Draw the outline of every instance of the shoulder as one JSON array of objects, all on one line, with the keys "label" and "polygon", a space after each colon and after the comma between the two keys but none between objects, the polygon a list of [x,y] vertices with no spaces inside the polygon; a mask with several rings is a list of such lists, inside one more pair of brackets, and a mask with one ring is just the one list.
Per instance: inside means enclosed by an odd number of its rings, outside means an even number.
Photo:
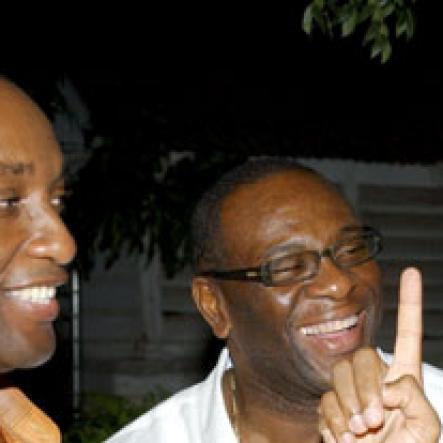
[{"label": "shoulder", "polygon": [[423,366],[423,375],[424,387],[426,395],[433,406],[435,408],[441,419],[443,419],[443,370],[433,366],[425,363]]},{"label": "shoulder", "polygon": [[109,439],[104,443],[144,443],[149,435],[149,440],[158,443],[197,443],[205,441],[215,442],[214,433],[227,428],[227,433],[232,432],[227,418],[221,393],[221,376],[229,362],[228,352],[224,350],[221,354],[218,363],[209,376],[202,382],[179,392],[135,420]]},{"label": "shoulder", "polygon": [[201,388],[198,384],[179,392],[144,414],[121,430],[109,439],[106,443],[136,443],[146,441],[147,434],[158,443],[178,441],[188,442],[183,438],[187,435],[187,430],[196,419],[197,404]]}]

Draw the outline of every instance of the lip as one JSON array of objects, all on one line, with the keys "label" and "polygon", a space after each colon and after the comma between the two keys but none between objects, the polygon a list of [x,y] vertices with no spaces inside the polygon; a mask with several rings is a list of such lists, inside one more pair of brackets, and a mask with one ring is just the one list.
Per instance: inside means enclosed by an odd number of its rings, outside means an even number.
[{"label": "lip", "polygon": [[62,270],[58,272],[57,271],[57,275],[51,275],[51,277],[41,278],[36,279],[31,281],[26,281],[16,285],[3,287],[1,291],[6,292],[16,290],[20,290],[33,287],[40,287],[44,286],[53,287],[58,287],[63,285],[67,283],[69,277],[67,271]]},{"label": "lip", "polygon": [[2,288],[1,292],[5,295],[3,298],[3,303],[9,303],[13,309],[20,311],[22,316],[32,321],[45,323],[52,322],[58,317],[60,310],[60,306],[55,297],[49,300],[46,304],[33,302],[29,300],[23,300],[13,297],[7,297],[8,292],[16,290],[21,290],[34,287],[40,287],[44,286],[56,288],[66,283],[68,279],[68,274],[64,272],[58,274],[57,277],[46,278],[24,283],[17,285]]},{"label": "lip", "polygon": [[342,320],[356,314],[358,318],[357,324],[349,329],[329,333],[312,335],[306,335],[302,334],[299,326],[298,331],[302,341],[306,343],[310,347],[316,348],[319,352],[326,353],[330,355],[341,355],[356,351],[361,346],[364,334],[364,327],[366,316],[365,310],[361,310],[360,312],[351,312],[344,315],[332,315],[317,322],[310,322],[310,324],[305,326],[309,326],[335,320]]},{"label": "lip", "polygon": [[349,308],[344,309],[338,309],[330,310],[322,314],[321,318],[318,318],[307,321],[302,322],[297,325],[297,329],[302,329],[300,328],[306,327],[313,326],[333,321],[340,321],[355,315],[360,316],[365,309],[362,307],[358,307]]}]

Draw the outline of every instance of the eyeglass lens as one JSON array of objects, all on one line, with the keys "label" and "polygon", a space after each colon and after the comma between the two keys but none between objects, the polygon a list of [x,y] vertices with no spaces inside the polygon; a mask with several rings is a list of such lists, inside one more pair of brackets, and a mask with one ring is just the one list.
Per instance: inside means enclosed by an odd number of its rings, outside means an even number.
[{"label": "eyeglass lens", "polygon": [[372,258],[378,251],[378,238],[373,232],[362,232],[350,234],[322,253],[315,251],[306,251],[299,253],[293,254],[269,261],[269,273],[273,285],[281,285],[292,282],[299,281],[313,277],[318,271],[320,264],[321,256],[329,256],[339,268],[348,268],[364,262]]}]

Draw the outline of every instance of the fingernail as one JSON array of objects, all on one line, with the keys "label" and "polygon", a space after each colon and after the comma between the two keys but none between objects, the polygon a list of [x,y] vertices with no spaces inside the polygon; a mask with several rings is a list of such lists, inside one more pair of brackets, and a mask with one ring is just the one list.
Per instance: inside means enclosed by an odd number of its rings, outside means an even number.
[{"label": "fingernail", "polygon": [[372,428],[377,427],[381,425],[383,421],[383,413],[381,407],[377,405],[371,405],[366,408],[366,409],[363,414],[367,426]]},{"label": "fingernail", "polygon": [[364,420],[361,414],[355,414],[350,418],[349,423],[349,427],[352,432],[356,434],[362,434],[366,432],[367,428]]},{"label": "fingernail", "polygon": [[341,435],[340,442],[341,443],[354,443],[355,441],[354,436],[349,432],[345,432]]}]

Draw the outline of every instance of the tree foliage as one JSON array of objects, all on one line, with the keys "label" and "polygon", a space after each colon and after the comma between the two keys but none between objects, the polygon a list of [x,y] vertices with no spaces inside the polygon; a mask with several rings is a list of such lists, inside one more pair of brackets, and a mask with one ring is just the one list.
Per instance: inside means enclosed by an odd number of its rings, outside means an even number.
[{"label": "tree foliage", "polygon": [[363,44],[370,46],[370,58],[380,57],[381,62],[385,63],[391,56],[393,39],[404,36],[407,40],[411,39],[414,33],[414,16],[412,10],[412,5],[416,0],[348,0],[344,1],[336,0],[313,0],[306,8],[303,16],[302,25],[303,29],[308,35],[312,34],[314,28],[318,27],[322,33],[332,36],[338,31],[342,37],[347,37],[356,32],[359,27],[363,30]]},{"label": "tree foliage", "polygon": [[101,443],[110,436],[169,396],[169,393],[162,390],[158,390],[147,393],[138,403],[136,403],[119,396],[89,393],[84,396],[83,406],[79,419],[63,434],[63,443]]}]

